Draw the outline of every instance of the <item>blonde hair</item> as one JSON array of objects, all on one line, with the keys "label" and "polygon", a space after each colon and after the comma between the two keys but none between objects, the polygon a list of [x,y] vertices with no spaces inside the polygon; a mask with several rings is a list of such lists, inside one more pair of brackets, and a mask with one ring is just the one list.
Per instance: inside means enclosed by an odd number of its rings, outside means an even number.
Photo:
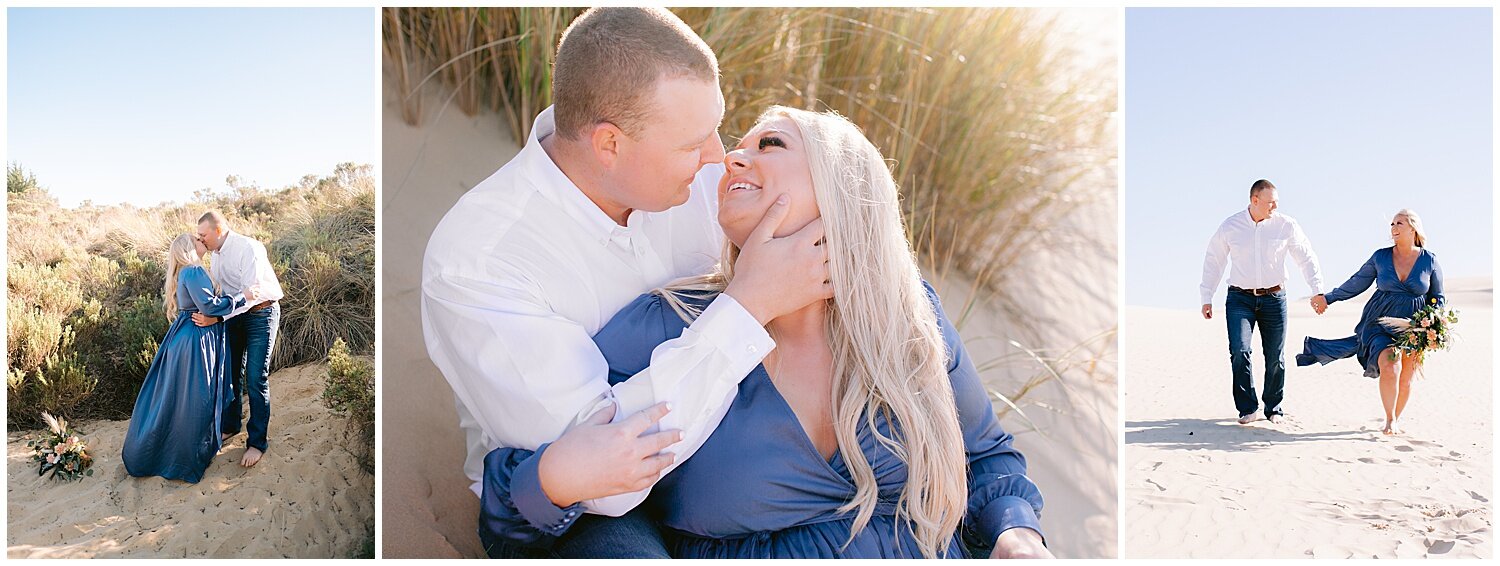
[{"label": "blonde hair", "polygon": [[[826,314],[834,359],[833,416],[836,438],[856,487],[855,495],[839,511],[857,510],[850,539],[868,525],[880,500],[875,475],[858,442],[861,419],[878,441],[907,465],[907,479],[897,506],[898,517],[910,524],[923,557],[936,557],[946,552],[964,515],[967,502],[967,461],[952,388],[947,371],[947,355],[933,304],[921,282],[919,270],[901,219],[896,182],[880,153],[855,125],[834,112],[816,113],[774,105],[760,116],[759,122],[786,116],[796,124],[804,139],[814,191],[824,227],[833,297]],[[676,281],[657,291],[687,321],[698,314],[680,298],[682,293],[722,291],[733,277],[733,264],[740,249],[728,242],[717,273]],[[876,426],[877,414],[888,421],[894,439],[881,434]]]},{"label": "blonde hair", "polygon": [[1419,216],[1412,209],[1401,209],[1392,217],[1405,217],[1415,233],[1415,245],[1418,247],[1425,247],[1426,237],[1422,222]]},{"label": "blonde hair", "polygon": [[179,311],[176,299],[176,290],[180,273],[183,268],[200,263],[200,258],[196,248],[194,236],[187,234],[181,234],[171,242],[168,250],[166,262],[163,305],[166,317],[170,320],[175,319]]}]

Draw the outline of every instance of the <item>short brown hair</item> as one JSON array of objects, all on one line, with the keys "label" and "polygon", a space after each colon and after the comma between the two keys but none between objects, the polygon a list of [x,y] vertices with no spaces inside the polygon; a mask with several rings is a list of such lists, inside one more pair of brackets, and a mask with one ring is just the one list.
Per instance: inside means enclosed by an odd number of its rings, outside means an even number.
[{"label": "short brown hair", "polygon": [[649,117],[655,86],[660,79],[688,77],[717,82],[719,74],[716,57],[706,43],[678,17],[663,8],[607,7],[589,9],[573,21],[561,36],[554,64],[553,95],[556,132],[565,139],[575,139],[585,129],[606,121],[615,124],[628,135],[638,132]]},{"label": "short brown hair", "polygon": [[1260,179],[1253,183],[1250,190],[1250,197],[1254,197],[1264,190],[1269,189],[1276,189],[1276,187],[1269,181],[1265,179]]},{"label": "short brown hair", "polygon": [[216,210],[209,210],[199,217],[198,224],[209,222],[212,226],[217,227],[222,226],[228,229],[228,224],[227,220],[223,214]]}]

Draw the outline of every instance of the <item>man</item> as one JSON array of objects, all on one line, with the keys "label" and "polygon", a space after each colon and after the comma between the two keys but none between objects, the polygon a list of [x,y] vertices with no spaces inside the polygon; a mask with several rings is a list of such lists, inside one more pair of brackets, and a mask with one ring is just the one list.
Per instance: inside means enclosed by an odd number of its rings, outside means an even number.
[{"label": "man", "polygon": [[1212,319],[1212,300],[1228,262],[1230,267],[1225,308],[1233,376],[1233,394],[1241,425],[1258,420],[1257,401],[1251,367],[1251,334],[1259,324],[1265,363],[1264,388],[1264,415],[1272,423],[1281,423],[1285,415],[1282,406],[1285,370],[1282,358],[1287,310],[1283,285],[1287,277],[1286,257],[1291,254],[1314,293],[1311,304],[1320,315],[1326,306],[1318,261],[1310,243],[1294,219],[1278,213],[1278,190],[1268,180],[1262,179],[1251,184],[1249,208],[1224,220],[1210,239],[1204,261],[1200,288],[1203,318]]},{"label": "man", "polygon": [[270,359],[279,325],[280,311],[279,301],[284,295],[262,242],[232,231],[225,217],[219,211],[208,211],[198,219],[197,237],[212,254],[211,265],[213,277],[225,294],[235,294],[253,290],[258,302],[246,304],[222,318],[193,313],[193,321],[200,327],[227,321],[232,399],[222,416],[221,427],[226,440],[241,430],[243,390],[248,389],[250,400],[247,447],[240,464],[245,467],[255,466],[268,448],[267,437],[270,409],[268,378]]},{"label": "man", "polygon": [[[538,450],[575,425],[628,430],[592,470],[571,470],[566,484],[541,486],[550,501],[536,502],[535,514],[562,528],[581,521],[572,538],[590,538],[558,553],[597,557],[666,556],[655,530],[586,514],[621,516],[643,501],[647,490],[605,497],[599,486],[619,487],[622,478],[601,477],[601,471],[637,468],[653,480],[701,446],[727,410],[738,384],[775,345],[762,326],[771,319],[830,296],[819,224],[787,237],[746,245],[735,264],[735,280],[680,337],[655,348],[649,368],[627,381],[610,387],[606,364],[591,338],[617,311],[639,295],[679,277],[706,273],[721,254],[723,237],[715,221],[724,150],[716,131],[725,113],[714,54],[691,29],[665,9],[602,8],[579,15],[560,40],[554,71],[554,105],[537,116],[527,143],[514,159],[462,197],[435,228],[423,260],[422,325],[430,357],[453,388],[467,447],[465,473],[480,496],[486,454],[500,446]],[[516,470],[534,483],[550,461],[544,448]],[[486,545],[492,556],[512,553],[499,543]],[[597,535],[615,521],[622,536]]]}]

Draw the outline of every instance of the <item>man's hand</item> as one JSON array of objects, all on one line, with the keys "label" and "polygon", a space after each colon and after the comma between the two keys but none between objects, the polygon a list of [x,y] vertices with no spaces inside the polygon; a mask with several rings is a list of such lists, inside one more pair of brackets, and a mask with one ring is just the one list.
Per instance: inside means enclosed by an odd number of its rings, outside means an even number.
[{"label": "man's hand", "polygon": [[660,403],[616,423],[610,424],[616,409],[611,405],[594,413],[581,423],[568,430],[543,453],[537,467],[542,490],[556,506],[565,507],[581,501],[643,490],[653,485],[675,456],[661,451],[682,439],[681,431],[674,430],[642,435],[668,413],[666,403]]},{"label": "man's hand", "polygon": [[1042,536],[1031,528],[1018,527],[1005,530],[998,538],[990,556],[991,559],[1018,559],[1041,558],[1051,559],[1056,557],[1044,546]]},{"label": "man's hand", "polygon": [[1322,293],[1311,297],[1310,304],[1315,312],[1320,315],[1324,313],[1328,306],[1326,298]]},{"label": "man's hand", "polygon": [[258,303],[261,292],[260,285],[254,285],[242,291],[247,303],[252,304]]},{"label": "man's hand", "polygon": [[223,318],[204,315],[204,314],[195,312],[191,315],[194,323],[200,327],[207,327],[216,324],[222,320]]},{"label": "man's hand", "polygon": [[1202,315],[1204,319],[1211,319],[1212,315],[1213,309],[1211,304],[1203,304],[1201,309]]},{"label": "man's hand", "polygon": [[829,281],[828,254],[823,242],[824,234],[821,219],[816,219],[794,234],[779,238],[773,236],[789,211],[789,197],[783,194],[770,208],[760,224],[752,231],[734,263],[735,278],[724,292],[732,297],[763,325],[780,316],[790,313],[817,301],[833,298],[832,287]]}]

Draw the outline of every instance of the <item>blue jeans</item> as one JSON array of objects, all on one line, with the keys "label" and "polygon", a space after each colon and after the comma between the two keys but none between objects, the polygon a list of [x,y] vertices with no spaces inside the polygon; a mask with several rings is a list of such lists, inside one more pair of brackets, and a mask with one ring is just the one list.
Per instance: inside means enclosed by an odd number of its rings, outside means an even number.
[{"label": "blue jeans", "polygon": [[1257,324],[1260,328],[1265,367],[1263,403],[1266,417],[1283,414],[1281,404],[1284,392],[1285,368],[1282,358],[1287,314],[1287,306],[1284,290],[1268,295],[1255,296],[1245,292],[1230,290],[1226,297],[1225,307],[1233,375],[1233,394],[1238,414],[1242,416],[1256,412],[1258,405],[1251,367],[1251,336]]},{"label": "blue jeans", "polygon": [[648,558],[666,559],[670,557],[662,534],[655,521],[648,516],[643,505],[617,518],[591,514],[586,514],[578,519],[549,549],[534,549],[497,543],[487,549],[488,557],[498,559],[537,558],[570,558],[593,559]]},{"label": "blue jeans", "polygon": [[271,355],[279,325],[280,305],[276,303],[269,307],[253,312],[246,312],[227,320],[227,335],[229,346],[229,384],[232,390],[229,403],[223,413],[221,428],[224,434],[235,434],[241,430],[242,410],[242,396],[248,389],[250,405],[247,446],[257,448],[263,452],[267,451],[267,431],[270,414],[270,398],[268,382]]}]

